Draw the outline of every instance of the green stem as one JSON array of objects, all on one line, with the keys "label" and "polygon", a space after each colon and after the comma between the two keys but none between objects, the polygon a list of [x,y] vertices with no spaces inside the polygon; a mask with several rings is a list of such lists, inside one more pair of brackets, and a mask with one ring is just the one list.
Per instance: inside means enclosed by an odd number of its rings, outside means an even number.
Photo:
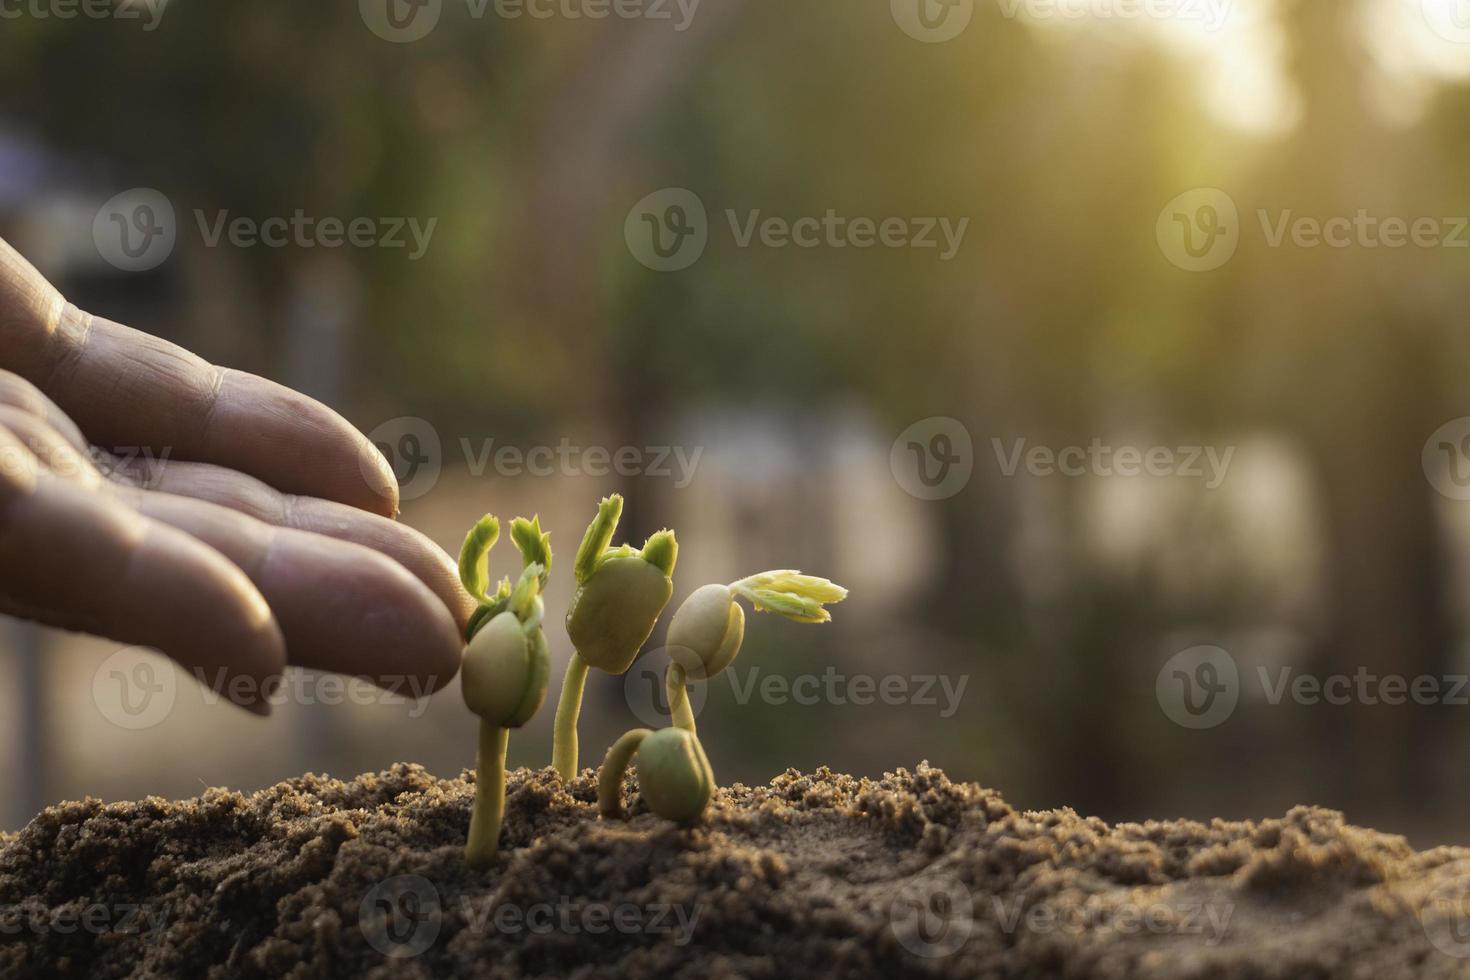
[{"label": "green stem", "polygon": [[620,819],[624,816],[621,798],[622,785],[628,767],[644,739],[653,732],[648,729],[635,729],[627,732],[618,739],[608,751],[600,771],[598,796],[600,813],[606,819]]},{"label": "green stem", "polygon": [[567,667],[557,709],[554,728],[553,766],[565,783],[571,781],[578,773],[578,749],[577,726],[589,664],[574,651]]},{"label": "green stem", "polygon": [[480,724],[476,795],[471,817],[466,852],[467,863],[475,870],[485,870],[493,864],[497,852],[504,811],[506,770],[509,730],[482,720]]},{"label": "green stem", "polygon": [[692,734],[696,734],[696,724],[687,693],[687,674],[684,666],[676,661],[671,661],[666,671],[666,694],[672,719],[676,726]]}]

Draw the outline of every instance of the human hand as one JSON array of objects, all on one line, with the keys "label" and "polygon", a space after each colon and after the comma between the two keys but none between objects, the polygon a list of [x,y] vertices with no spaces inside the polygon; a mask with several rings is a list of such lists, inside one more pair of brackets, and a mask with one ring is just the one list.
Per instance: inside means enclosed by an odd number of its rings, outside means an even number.
[{"label": "human hand", "polygon": [[[420,533],[394,521],[399,498],[392,469],[367,439],[330,408],[262,378],[211,365],[172,344],[84,312],[71,305],[9,245],[0,239],[0,612],[161,650],[204,678],[225,680],[220,693],[249,710],[268,715],[270,689],[288,662],[426,692],[444,685],[459,669],[464,624],[472,607],[449,556]],[[113,456],[123,446],[150,449],[144,461]]]}]

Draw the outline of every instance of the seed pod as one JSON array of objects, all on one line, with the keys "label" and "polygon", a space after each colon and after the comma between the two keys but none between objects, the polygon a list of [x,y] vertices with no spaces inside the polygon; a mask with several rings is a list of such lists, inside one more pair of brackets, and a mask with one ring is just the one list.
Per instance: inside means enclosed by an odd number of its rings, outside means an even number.
[{"label": "seed pod", "polygon": [[490,619],[472,638],[466,649],[461,673],[463,696],[468,707],[484,721],[505,728],[520,728],[534,715],[544,701],[548,687],[549,655],[545,638],[540,626],[540,599],[535,594],[540,565],[527,567],[507,610]]},{"label": "seed pod", "polygon": [[699,819],[709,804],[715,784],[712,768],[697,737],[679,728],[667,728],[652,733],[643,739],[636,756],[640,792],[652,812],[665,819],[681,823],[691,823]]},{"label": "seed pod", "polygon": [[692,679],[708,679],[719,673],[728,666],[739,652],[743,639],[745,620],[744,613],[727,585],[711,584],[699,588],[684,601],[672,617],[668,633],[669,653],[680,661]]},{"label": "seed pod", "polygon": [[605,559],[574,595],[567,616],[568,634],[579,655],[590,665],[612,674],[624,674],[652,632],[660,614],[672,595],[672,581],[661,569],[638,556],[624,556]]}]

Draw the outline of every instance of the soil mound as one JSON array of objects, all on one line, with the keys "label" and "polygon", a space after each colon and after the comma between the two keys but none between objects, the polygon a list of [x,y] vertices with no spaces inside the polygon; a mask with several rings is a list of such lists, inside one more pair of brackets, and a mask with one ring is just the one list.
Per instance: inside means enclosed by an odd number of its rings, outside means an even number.
[{"label": "soil mound", "polygon": [[789,770],[764,786],[723,788],[702,827],[681,830],[648,814],[629,783],[630,821],[599,820],[590,770],[564,788],[550,769],[511,773],[501,857],[492,872],[473,874],[461,860],[475,775],[442,780],[411,764],[345,781],[308,775],[250,795],[215,789],[181,802],[69,803],[48,809],[18,834],[0,838],[0,977],[677,977],[883,977],[1432,978],[1470,975],[1470,848],[1413,851],[1403,839],[1347,825],[1339,813],[1303,807],[1262,823],[1163,821],[1113,826],[1068,811],[1016,812],[998,794],[923,765],[874,780]]}]

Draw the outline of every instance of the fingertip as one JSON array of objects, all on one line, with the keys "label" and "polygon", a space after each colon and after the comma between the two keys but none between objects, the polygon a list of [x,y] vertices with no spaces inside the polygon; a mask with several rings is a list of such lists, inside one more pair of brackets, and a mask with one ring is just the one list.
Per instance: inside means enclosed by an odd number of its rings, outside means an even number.
[{"label": "fingertip", "polygon": [[396,520],[400,512],[401,502],[398,481],[390,463],[379,449],[364,436],[359,436],[361,443],[359,451],[359,467],[370,501],[369,505],[360,508]]}]

